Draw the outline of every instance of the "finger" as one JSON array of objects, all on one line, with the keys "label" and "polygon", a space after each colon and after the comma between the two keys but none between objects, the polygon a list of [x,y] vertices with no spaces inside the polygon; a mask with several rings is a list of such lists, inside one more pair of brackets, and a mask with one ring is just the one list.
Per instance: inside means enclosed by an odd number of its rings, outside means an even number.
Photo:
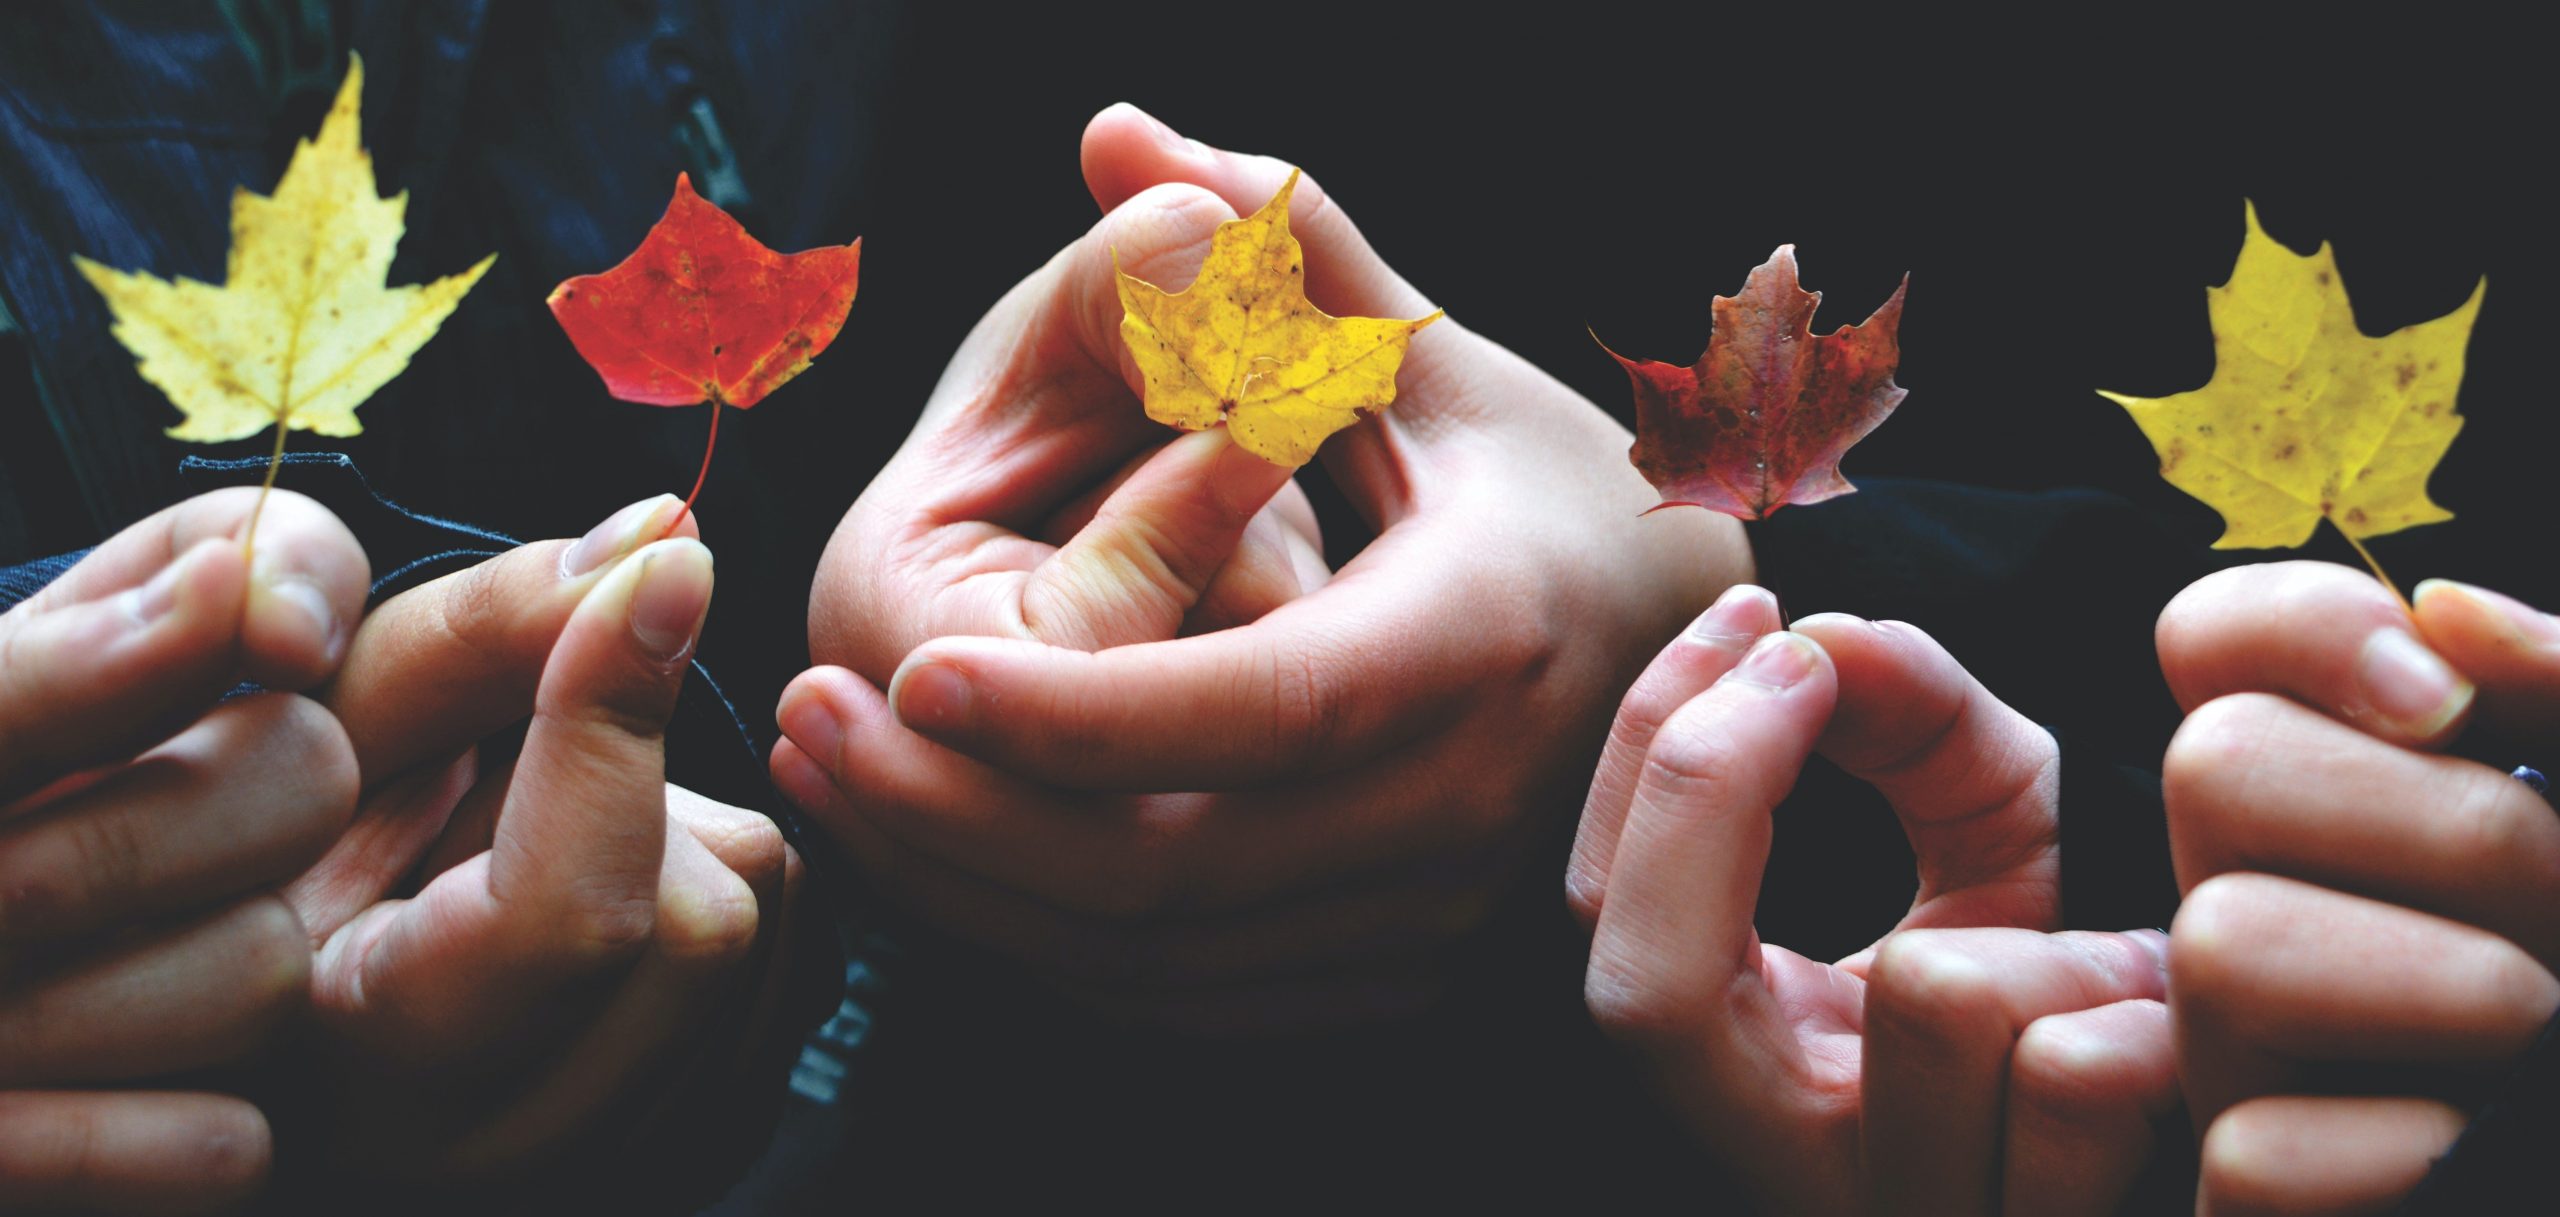
[{"label": "finger", "polygon": [[1930,925],[1996,925],[2048,929],[2058,926],[2058,855],[2059,747],[2048,732],[1996,698],[1936,641],[1904,622],[1871,623],[1842,614],[1820,614],[1797,622],[1794,628],[1821,643],[1839,672],[1840,701],[1818,749],[1850,774],[1876,787],[1892,805],[1914,849],[1921,882],[1921,920]]},{"label": "finger", "polygon": [[[1332,577],[1323,555],[1321,533],[1311,504],[1302,488],[1292,480],[1251,520],[1236,543],[1234,551],[1217,570],[1177,632],[1186,636],[1250,623],[1277,606],[1324,585]],[[1066,546],[1092,520],[1103,502],[1153,457],[1161,447],[1126,465],[1119,474],[1061,507],[1042,526],[1037,537],[1050,546]]]},{"label": "finger", "polygon": [[2550,896],[2560,889],[2560,819],[2532,789],[2489,767],[2385,745],[2291,702],[2265,695],[2235,695],[2204,704],[2183,723],[2164,760],[2163,785],[2174,863],[2183,889],[2230,871],[2264,871],[2403,904],[2478,926],[2516,942],[2548,967],[2560,967],[2560,915]]},{"label": "finger", "polygon": [[241,1211],[263,1188],[273,1157],[272,1133],[263,1114],[251,1104],[228,1095],[132,1092],[0,1092],[0,1212],[85,1212],[177,1216]]},{"label": "finger", "polygon": [[1993,1211],[1999,1193],[2011,1064],[2024,1030],[2045,1017],[2165,995],[2165,947],[2159,934],[2042,933],[2019,928],[1909,929],[1882,941],[1868,976],[1861,1082],[1863,1160],[1876,1212],[1944,1213]]},{"label": "finger", "polygon": [[159,740],[214,700],[237,677],[238,632],[247,578],[245,564],[235,544],[208,540],[176,559],[140,587],[43,611],[14,611],[0,619],[0,807],[78,769],[127,757]]},{"label": "finger", "polygon": [[[1107,212],[1145,189],[1172,181],[1209,188],[1240,214],[1255,212],[1277,194],[1293,167],[1276,159],[1224,151],[1186,139],[1133,105],[1121,103],[1101,111],[1087,126],[1081,146],[1085,179],[1098,204]],[[1350,219],[1313,178],[1302,175],[1291,200],[1290,229],[1307,248],[1307,291],[1311,301],[1337,315],[1419,317],[1433,310],[1425,297],[1384,264]]]},{"label": "finger", "polygon": [[1031,571],[1055,552],[1024,535],[1140,452],[1163,445],[1174,434],[1137,409],[1142,379],[1121,338],[1120,272],[1157,282],[1182,282],[1197,273],[1216,226],[1236,214],[1213,195],[1196,187],[1168,186],[1115,209],[992,308],[964,342],[909,440],[847,513],[821,562],[812,598],[811,635],[814,658],[882,677],[917,643],[951,632],[1025,638],[1023,595]]},{"label": "finger", "polygon": [[124,529],[23,605],[22,611],[45,612],[70,605],[98,601],[147,585],[158,572],[207,541],[227,541],[238,551],[253,512],[257,515],[257,547],[247,558],[250,576],[238,634],[240,675],[274,689],[301,690],[325,678],[341,657],[366,601],[370,578],[366,556],[344,524],[317,502],[289,490],[273,490],[260,509],[257,489],[237,486],[196,496]]},{"label": "finger", "polygon": [[[1731,1099],[1736,1111],[1764,1109],[1799,1052],[1765,986],[1738,982],[1759,972],[1762,952],[1751,924],[1772,834],[1771,812],[1791,788],[1830,710],[1836,687],[1828,657],[1802,636],[1780,632],[1759,639],[1733,669],[1671,715],[1651,743],[1629,810],[1593,939],[1585,983],[1585,998],[1599,1026],[1651,1057],[1668,1087]],[[1711,1111],[1728,1105],[1711,1100],[1701,1105]]]},{"label": "finger", "polygon": [[2157,1123],[2173,1115],[2179,1102],[2172,1028],[2164,1001],[2145,998],[2046,1016],[2028,1024],[2010,1058],[2000,1212],[2015,1214],[2108,1214],[2117,1212],[2153,1154]]},{"label": "finger", "polygon": [[[1338,485],[1374,526],[1382,527],[1402,515],[1415,437],[1403,425],[1416,416],[1463,411],[1472,393],[1432,391],[1440,378],[1468,379],[1451,371],[1463,358],[1477,374],[1517,358],[1446,320],[1416,335],[1399,375],[1401,407],[1375,421],[1350,428],[1325,447],[1324,457]],[[1155,119],[1125,103],[1103,110],[1087,126],[1082,147],[1083,172],[1095,198],[1107,210],[1142,192],[1178,182],[1208,189],[1240,214],[1253,214],[1275,197],[1294,169],[1277,159],[1222,151],[1180,136]],[[1426,297],[1387,265],[1316,179],[1301,174],[1291,195],[1289,230],[1304,246],[1305,289],[1311,304],[1335,315],[1420,318],[1435,311]],[[1458,434],[1460,427],[1420,435]]]},{"label": "finger", "polygon": [[1232,912],[1141,917],[1099,914],[1060,906],[957,868],[898,840],[871,820],[866,809],[828,790],[825,774],[787,740],[776,746],[773,763],[777,784],[819,818],[855,862],[879,897],[957,938],[1024,966],[1050,982],[1076,990],[1092,1001],[1142,1002],[1225,987],[1324,976],[1342,969],[1428,955],[1482,927],[1492,915],[1500,868],[1494,860],[1432,872],[1384,876]]},{"label": "finger", "polygon": [[1623,823],[1643,773],[1645,757],[1663,722],[1725,673],[1760,636],[1785,627],[1773,596],[1758,587],[1738,585],[1726,591],[1683,635],[1664,649],[1629,689],[1614,720],[1576,833],[1566,877],[1567,905],[1586,929],[1596,927]]},{"label": "finger", "polygon": [[2527,1049],[2560,1005],[2560,981],[2506,939],[2431,915],[2272,876],[2236,873],[2209,880],[2189,893],[2173,926],[2171,1003],[2179,1034],[2180,1068],[2199,1127],[2241,1099],[2291,1090],[2306,1065],[2325,1062],[2384,1062],[2441,1067],[2449,1080],[2512,1060]]},{"label": "finger", "polygon": [[0,997],[0,1089],[52,1085],[89,1085],[237,1062],[265,1041],[302,1003],[312,958],[301,926],[281,900],[263,895],[179,929],[92,959]]},{"label": "finger", "polygon": [[[666,494],[624,507],[576,542],[532,543],[393,597],[364,618],[338,676],[320,696],[347,728],[370,787],[428,761],[449,756],[531,713],[541,672],[573,610],[620,559],[661,536],[682,509],[682,501]],[[675,535],[697,536],[697,524],[686,512]]]},{"label": "finger", "polygon": [[2420,1182],[2468,1123],[2459,1110],[2431,1100],[2400,1098],[2320,1098],[2284,1096],[2256,1099],[2227,1110],[2206,1132],[2202,1145],[2199,1213],[2212,1217],[2378,1214],[2388,1212]]},{"label": "finger", "polygon": [[2500,730],[2525,738],[2542,738],[2560,730],[2560,622],[2522,602],[2488,590],[2445,580],[2428,580],[2414,589],[2415,618],[2423,640],[2477,686],[2481,719]]},{"label": "finger", "polygon": [[383,899],[403,877],[416,870],[478,778],[477,750],[469,750],[445,763],[430,762],[403,774],[365,800],[354,820],[323,857],[286,886],[281,893],[305,926],[315,950],[359,912]]},{"label": "finger", "polygon": [[[1364,550],[1364,567],[1264,616],[1253,628],[1086,653],[1005,639],[948,637],[929,640],[907,656],[890,682],[890,702],[907,728],[1030,781],[1077,789],[1231,790],[1333,772],[1393,750],[1487,698],[1531,683],[1548,652],[1543,623],[1517,620],[1497,610],[1478,614],[1463,630],[1449,627],[1451,603],[1497,603],[1489,586],[1482,602],[1460,572],[1444,583],[1398,577],[1399,564],[1446,565],[1390,536]],[[1382,646],[1346,647],[1344,637],[1391,640]]]},{"label": "finger", "polygon": [[536,1155],[581,1135],[595,1135],[601,1113],[638,1104],[652,1087],[699,1050],[689,1036],[731,996],[751,960],[759,929],[758,897],[746,880],[726,867],[687,827],[669,823],[657,903],[657,920],[646,952],[609,1001],[523,1097],[474,1130],[455,1147],[450,1167],[467,1178]]},{"label": "finger", "polygon": [[[1408,747],[1391,768],[1358,770],[1266,791],[1131,797],[1056,790],[1027,783],[908,731],[894,721],[881,694],[843,668],[807,671],[786,692],[777,715],[786,735],[822,767],[826,779],[807,792],[784,786],[830,832],[857,807],[865,820],[919,852],[1072,913],[1118,921],[1244,910],[1302,891],[1336,886],[1505,845],[1524,830],[1488,828],[1482,808],[1498,797],[1451,778],[1448,758],[1471,746],[1464,736],[1439,736]],[[1498,770],[1483,775],[1490,788],[1507,780]]]},{"label": "finger", "polygon": [[491,850],[447,871],[391,916],[359,916],[322,949],[314,998],[342,1032],[389,1052],[433,1058],[459,1035],[508,1028],[549,997],[625,971],[651,942],[666,841],[664,725],[675,703],[712,591],[711,553],[690,537],[651,543],[611,570],[579,603],[544,669],[532,722],[514,767]]},{"label": "finger", "polygon": [[291,877],[328,850],[353,813],[357,780],[354,757],[335,721],[313,701],[278,692],[235,699],[214,708],[193,726],[82,793],[0,827],[0,944],[56,941],[220,902]]},{"label": "finger", "polygon": [[1293,470],[1267,462],[1234,444],[1223,428],[1183,437],[1159,452],[1101,504],[1092,521],[1031,574],[1020,603],[1026,635],[1052,644],[1086,650],[1172,638],[1237,548],[1254,515],[1289,481]]},{"label": "finger", "polygon": [[[1279,511],[1268,509],[1253,518],[1233,554],[1218,571],[1180,627],[1179,635],[1188,636],[1250,624],[1276,608],[1324,586],[1333,576],[1322,551],[1322,542],[1311,525],[1303,530]],[[1291,499],[1304,506],[1304,494],[1286,493],[1272,504],[1277,509]]]},{"label": "finger", "polygon": [[2175,597],[2159,618],[2157,640],[2163,671],[2182,708],[2190,709],[2226,694],[2251,691],[2282,694],[2391,742],[2432,746],[2456,733],[2475,696],[2473,687],[2419,640],[2409,615],[2384,589],[2364,574],[2327,563],[2296,561],[2229,569],[2202,578]]}]

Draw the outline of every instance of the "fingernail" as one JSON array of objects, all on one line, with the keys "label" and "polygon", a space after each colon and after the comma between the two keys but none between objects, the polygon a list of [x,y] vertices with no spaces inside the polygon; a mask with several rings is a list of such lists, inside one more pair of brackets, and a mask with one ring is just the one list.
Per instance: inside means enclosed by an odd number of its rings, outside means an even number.
[{"label": "fingernail", "polygon": [[965,674],[948,664],[925,663],[903,673],[892,692],[893,707],[901,723],[921,733],[953,732],[968,728],[971,712],[972,692]]},{"label": "fingernail", "polygon": [[1764,589],[1750,584],[1737,584],[1727,589],[1707,611],[1694,621],[1684,636],[1692,641],[1730,651],[1741,650],[1766,631],[1753,628],[1754,624],[1768,622],[1776,616],[1774,597]]},{"label": "fingernail", "polygon": [[632,631],[645,652],[671,667],[688,658],[695,644],[710,601],[713,587],[713,559],[708,548],[687,537],[649,547],[645,553],[628,613]]},{"label": "fingernail", "polygon": [[662,495],[625,506],[583,536],[561,559],[561,577],[574,579],[592,572],[654,540],[667,528],[671,515],[682,508],[682,501],[671,495]]},{"label": "fingernail", "polygon": [[845,727],[824,695],[803,685],[788,692],[778,711],[777,723],[784,735],[823,767],[832,766],[841,754],[841,746],[846,732]]},{"label": "fingernail", "polygon": [[2166,931],[2154,929],[2129,931],[2124,935],[2151,953],[2158,968],[2164,976],[2168,971],[2170,955],[2170,938]]},{"label": "fingernail", "polygon": [[1762,637],[1726,678],[1776,691],[1788,688],[1804,679],[1815,667],[1815,643],[1791,632],[1780,631]]},{"label": "fingernail", "polygon": [[2504,627],[2516,641],[2535,647],[2560,646],[2560,621],[2509,596],[2452,580],[2430,579],[2419,584],[2413,594],[2413,603],[2424,604],[2431,598],[2451,596],[2465,601]]},{"label": "fingernail", "polygon": [[2357,675],[2370,710],[2421,739],[2438,733],[2469,705],[2473,688],[2431,651],[2402,629],[2384,628],[2370,636],[2359,657]]}]

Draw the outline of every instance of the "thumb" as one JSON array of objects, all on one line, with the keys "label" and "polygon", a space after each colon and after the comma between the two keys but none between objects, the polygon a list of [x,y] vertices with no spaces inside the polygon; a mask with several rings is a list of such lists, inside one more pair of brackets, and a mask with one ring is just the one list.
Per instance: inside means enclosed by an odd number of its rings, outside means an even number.
[{"label": "thumb", "polygon": [[1908,623],[1871,621],[1828,612],[1803,619],[1793,629],[1815,640],[1831,656],[1840,680],[1838,707],[1817,749],[1847,772],[1877,788],[1893,807],[1915,852],[1921,885],[1908,927],[1987,925],[2058,929],[2058,850],[2059,747],[2047,731],[1997,699],[1936,641]]},{"label": "thumb", "polygon": [[1050,644],[1086,650],[1172,638],[1233,554],[1258,511],[1290,480],[1293,470],[1271,464],[1235,445],[1223,429],[1189,434],[1160,450],[1102,502],[1090,522],[1030,573],[1021,590],[1020,614],[1029,635]]},{"label": "thumb", "polygon": [[2430,580],[2417,587],[2414,602],[2416,625],[2427,646],[2476,686],[2480,720],[2491,729],[2511,735],[2546,737],[2560,727],[2560,621],[2510,596],[2446,580]]}]

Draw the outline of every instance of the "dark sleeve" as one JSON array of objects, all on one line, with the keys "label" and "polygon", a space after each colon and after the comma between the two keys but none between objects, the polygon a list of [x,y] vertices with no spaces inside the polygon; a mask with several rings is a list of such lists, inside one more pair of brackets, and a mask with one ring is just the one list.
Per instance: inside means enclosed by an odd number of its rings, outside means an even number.
[{"label": "dark sleeve", "polygon": [[70,554],[40,559],[14,566],[0,567],[0,612],[4,612],[33,595],[76,565],[90,551],[82,550]]}]

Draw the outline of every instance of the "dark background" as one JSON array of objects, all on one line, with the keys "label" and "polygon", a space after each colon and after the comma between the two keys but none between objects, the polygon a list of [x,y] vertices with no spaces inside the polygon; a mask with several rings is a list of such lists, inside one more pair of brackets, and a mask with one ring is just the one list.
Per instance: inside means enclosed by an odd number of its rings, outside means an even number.
[{"label": "dark background", "polygon": [[[1129,99],[1201,141],[1290,159],[1320,179],[1390,262],[1460,321],[1512,347],[1624,420],[1628,388],[1585,327],[1629,355],[1687,362],[1706,344],[1708,302],[1791,241],[1828,327],[1862,320],[1909,273],[1900,411],[1844,462],[1851,480],[1916,477],[2026,492],[2085,485],[2130,499],[2139,527],[2095,532],[2044,583],[2013,598],[1839,604],[1920,619],[2030,713],[2092,721],[2123,760],[2155,763],[2169,717],[2143,642],[2174,582],[2110,578],[2218,536],[2215,514],[2160,481],[2149,444],[2097,387],[2156,397],[2201,386],[2213,371],[2202,289],[2228,277],[2248,197],[2275,238],[2300,249],[2331,241],[2364,329],[2375,334],[2447,312],[2490,278],[2459,405],[2468,423],[2431,487],[2458,519],[2371,543],[2402,584],[2451,575],[2560,605],[2547,547],[2551,411],[2543,365],[2552,316],[2547,76],[2511,28],[2299,19],[2164,18],[2133,10],[1876,26],[1829,8],[1687,10],[1581,3],[1511,17],[1459,6],[864,6],[492,5],[459,119],[420,119],[437,80],[402,66],[450,4],[336,4],[373,72],[366,131],[389,188],[415,192],[395,282],[418,282],[500,249],[498,268],[366,414],[352,451],[381,488],[409,505],[531,536],[574,535],[624,501],[690,485],[706,417],[610,402],[539,306],[560,277],[604,268],[638,242],[685,162],[667,119],[696,94],[718,101],[756,192],[749,228],[785,249],[864,237],[863,289],[840,341],[800,380],[727,425],[701,516],[722,580],[703,654],[756,726],[801,664],[806,578],[836,520],[902,436],[960,338],[990,303],[1095,220],[1077,169],[1077,136],[1094,110]],[[1458,1000],[1536,1007],[1524,1018],[1455,1018],[1352,1048],[1325,1042],[1225,1052],[1101,1036],[1027,994],[953,985],[948,1005],[884,1028],[859,1086],[887,1097],[844,1168],[857,1186],[1117,1186],[1132,1178],[1339,1186],[1363,1169],[1465,1172],[1482,1187],[1554,1185],[1588,1153],[1596,1175],[1652,1152],[1614,1139],[1655,1137],[1589,1042],[1522,1038],[1579,1025],[1575,949],[1544,871],[1486,954],[1492,980]],[[232,179],[264,191],[326,103],[325,89],[268,103],[243,87],[147,108],[123,76],[85,71],[84,36],[125,44],[201,18],[184,8],[40,6],[0,37],[0,98],[70,144],[121,156],[135,106],[229,167],[135,224],[149,249],[112,249],[101,212],[64,221],[64,240],[118,264],[218,277]],[[1782,826],[1770,938],[1820,955],[1859,945],[1908,897],[1887,816],[1814,778],[1819,814]],[[0,342],[1,560],[80,544],[167,499],[102,496],[35,454],[51,437],[25,391],[30,350]],[[47,353],[66,392],[91,385],[145,435],[128,471],[140,487],[179,453],[146,448],[160,406],[79,296]],[[1883,494],[1789,511],[1814,532],[1856,533]],[[0,163],[1,201],[33,216],[61,183]],[[909,995],[934,988],[931,947],[904,960]],[[169,150],[137,143],[129,165],[147,181]],[[153,207],[153,189],[122,187],[99,207]],[[2354,561],[2325,530],[2306,555]],[[790,70],[722,78],[724,60]],[[220,32],[199,73],[226,70]]]}]

